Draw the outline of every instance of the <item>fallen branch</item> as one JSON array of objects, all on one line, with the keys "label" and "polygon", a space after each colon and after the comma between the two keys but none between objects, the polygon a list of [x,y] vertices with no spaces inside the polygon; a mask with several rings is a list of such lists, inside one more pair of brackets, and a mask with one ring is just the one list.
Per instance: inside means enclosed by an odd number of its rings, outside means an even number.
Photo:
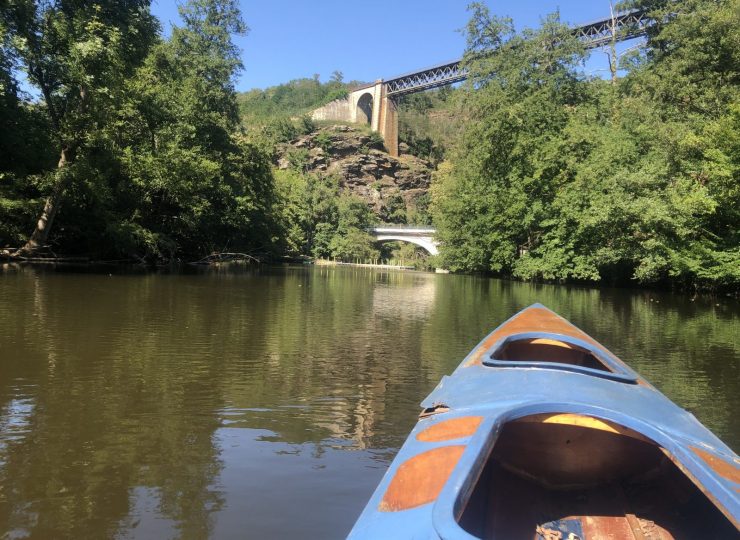
[{"label": "fallen branch", "polygon": [[11,261],[18,262],[87,262],[90,260],[86,257],[75,257],[59,256],[51,250],[49,246],[42,247],[51,255],[45,255],[41,249],[37,250],[23,252],[23,248],[7,247],[0,249],[0,258]]},{"label": "fallen branch", "polygon": [[207,265],[219,263],[232,262],[247,261],[261,263],[261,260],[251,255],[245,253],[231,252],[218,252],[206,256],[199,260],[187,263],[193,265]]}]

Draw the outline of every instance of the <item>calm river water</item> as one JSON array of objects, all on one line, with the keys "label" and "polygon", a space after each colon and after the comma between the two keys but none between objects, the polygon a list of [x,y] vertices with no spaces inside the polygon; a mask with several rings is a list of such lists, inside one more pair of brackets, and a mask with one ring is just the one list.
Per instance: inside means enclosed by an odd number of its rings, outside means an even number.
[{"label": "calm river water", "polygon": [[344,538],[419,414],[418,403],[486,333],[516,311],[538,301],[557,311],[613,350],[682,407],[687,408],[735,450],[740,448],[740,304],[730,299],[712,300],[651,292],[524,284],[476,277],[342,268],[278,267],[244,271],[210,270],[181,274],[86,273],[0,266],[0,538]]}]

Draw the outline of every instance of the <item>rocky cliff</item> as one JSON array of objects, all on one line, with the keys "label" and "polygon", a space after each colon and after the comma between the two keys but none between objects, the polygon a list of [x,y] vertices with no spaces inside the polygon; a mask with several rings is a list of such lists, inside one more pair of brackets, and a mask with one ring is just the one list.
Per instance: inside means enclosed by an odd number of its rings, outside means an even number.
[{"label": "rocky cliff", "polygon": [[277,166],[282,169],[298,167],[309,173],[335,176],[339,180],[340,187],[363,198],[383,220],[394,220],[392,215],[398,216],[399,207],[402,203],[408,215],[413,215],[426,205],[426,195],[430,185],[433,168],[431,163],[410,155],[402,155],[397,159],[384,152],[381,139],[360,129],[344,125],[331,125],[279,146],[277,154]]}]

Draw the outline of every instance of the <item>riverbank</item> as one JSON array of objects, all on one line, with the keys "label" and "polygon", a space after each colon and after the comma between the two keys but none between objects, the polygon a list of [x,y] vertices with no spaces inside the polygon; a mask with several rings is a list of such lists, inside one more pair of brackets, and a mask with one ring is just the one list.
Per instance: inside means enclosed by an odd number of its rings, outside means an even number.
[{"label": "riverbank", "polygon": [[197,261],[176,261],[156,263],[149,261],[133,259],[101,260],[83,256],[32,257],[18,257],[10,255],[8,250],[2,250],[0,254],[0,264],[7,265],[54,266],[75,267],[91,269],[100,268],[135,268],[139,271],[160,271],[175,272],[188,268],[238,265],[267,266],[291,264],[325,266],[368,268],[425,272],[443,274],[468,275],[534,285],[573,286],[597,290],[609,289],[643,291],[674,294],[695,299],[699,297],[740,299],[740,288],[727,286],[728,287],[711,289],[690,287],[668,282],[647,285],[628,280],[616,281],[603,280],[599,281],[568,280],[560,282],[551,280],[524,280],[509,275],[468,272],[451,272],[447,269],[426,267],[391,261],[383,262],[351,262],[328,259],[313,259],[307,256],[301,257],[287,257],[272,259],[266,257],[262,259],[243,254],[226,254],[210,255]]},{"label": "riverbank", "polygon": [[333,260],[321,259],[317,259],[312,262],[317,266],[345,266],[365,268],[378,268],[402,270],[418,270],[413,266],[409,265],[397,264],[375,263],[345,262]]}]

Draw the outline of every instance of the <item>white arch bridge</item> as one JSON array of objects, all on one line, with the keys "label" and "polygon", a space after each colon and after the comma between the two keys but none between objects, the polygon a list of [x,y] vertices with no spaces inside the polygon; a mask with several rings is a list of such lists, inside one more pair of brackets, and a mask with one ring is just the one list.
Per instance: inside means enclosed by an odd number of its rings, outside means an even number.
[{"label": "white arch bridge", "polygon": [[436,233],[436,229],[428,227],[410,226],[380,226],[368,230],[378,242],[389,241],[399,241],[408,242],[419,246],[423,248],[432,255],[437,255],[439,252],[438,248],[439,244],[434,238]]}]

